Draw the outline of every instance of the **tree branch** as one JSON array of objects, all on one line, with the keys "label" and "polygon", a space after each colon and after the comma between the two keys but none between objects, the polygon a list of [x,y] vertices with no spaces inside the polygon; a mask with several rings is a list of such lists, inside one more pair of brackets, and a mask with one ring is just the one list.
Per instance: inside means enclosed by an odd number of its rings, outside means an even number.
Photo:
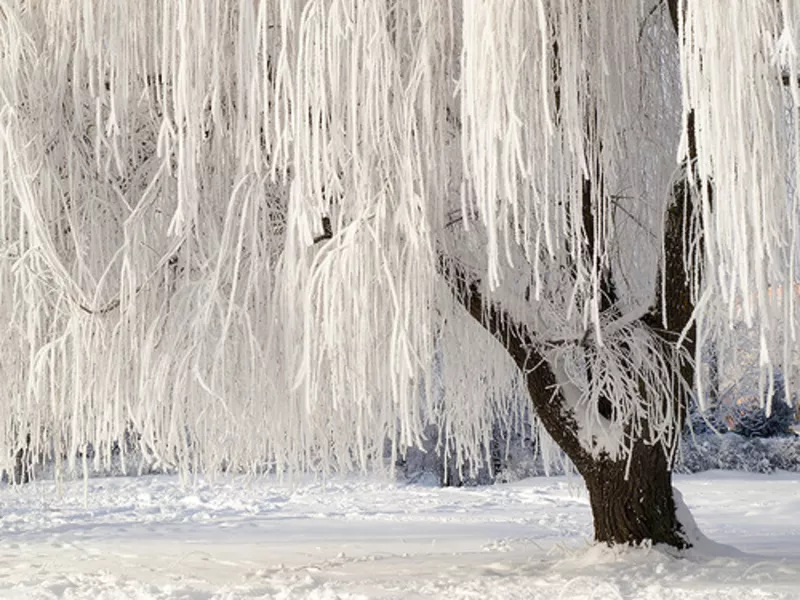
[{"label": "tree branch", "polygon": [[501,343],[523,374],[533,406],[540,420],[550,436],[567,454],[580,471],[591,463],[591,457],[582,447],[577,436],[578,426],[567,407],[550,364],[536,348],[537,344],[519,323],[515,322],[513,318],[491,301],[486,301],[480,291],[478,281],[469,277],[463,269],[452,261],[440,256],[438,270],[447,283],[455,299],[464,306],[469,315]]},{"label": "tree branch", "polygon": [[322,219],[323,233],[313,238],[313,245],[322,241],[332,239],[333,235],[332,230],[332,225],[329,217],[323,215]]}]

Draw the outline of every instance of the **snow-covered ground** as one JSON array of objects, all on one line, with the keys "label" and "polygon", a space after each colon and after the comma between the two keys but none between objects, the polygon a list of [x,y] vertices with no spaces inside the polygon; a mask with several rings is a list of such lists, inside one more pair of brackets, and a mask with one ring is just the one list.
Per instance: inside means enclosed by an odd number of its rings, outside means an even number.
[{"label": "snow-covered ground", "polygon": [[677,477],[677,484],[704,533],[747,554],[737,555],[732,548],[710,554],[694,551],[686,558],[676,558],[656,549],[616,551],[590,546],[591,524],[586,496],[579,479],[543,478],[481,488],[441,489],[432,486],[397,484],[376,479],[339,478],[326,482],[279,483],[273,480],[237,478],[183,487],[174,476],[102,479],[64,483],[41,482],[19,488],[0,487],[0,599],[72,598],[77,599],[128,599],[345,598],[594,599],[800,599],[800,474],[752,475],[724,471]]}]

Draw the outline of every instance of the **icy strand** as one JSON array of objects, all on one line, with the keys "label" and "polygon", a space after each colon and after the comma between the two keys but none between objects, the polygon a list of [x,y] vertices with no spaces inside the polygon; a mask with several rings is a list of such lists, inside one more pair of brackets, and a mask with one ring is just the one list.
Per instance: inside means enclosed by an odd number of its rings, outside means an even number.
[{"label": "icy strand", "polygon": [[[707,298],[721,298],[731,328],[741,318],[747,326],[759,326],[760,363],[768,372],[769,398],[772,390],[771,366],[778,358],[769,354],[775,337],[784,326],[794,332],[793,298],[787,298],[788,306],[782,312],[776,299],[781,290],[792,297],[796,272],[797,232],[798,217],[796,196],[798,151],[787,123],[787,111],[794,114],[800,106],[797,84],[797,9],[792,2],[739,2],[735,10],[712,2],[681,2],[681,52],[684,122],[693,114],[697,149],[696,163],[687,169],[702,197],[702,224],[707,263],[706,272]],[[689,138],[685,127],[678,158],[683,159],[689,155]],[[705,310],[717,311],[718,299],[702,302]]]}]

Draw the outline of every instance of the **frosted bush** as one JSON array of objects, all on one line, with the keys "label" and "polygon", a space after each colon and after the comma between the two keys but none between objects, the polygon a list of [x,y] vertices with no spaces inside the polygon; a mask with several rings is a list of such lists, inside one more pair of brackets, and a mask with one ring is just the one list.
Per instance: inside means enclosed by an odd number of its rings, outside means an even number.
[{"label": "frosted bush", "polygon": [[771,438],[749,438],[731,432],[723,434],[708,433],[685,438],[676,471],[686,473],[700,472],[713,469],[733,470],[762,473],[769,473],[779,470],[800,472],[800,437],[794,436]]}]

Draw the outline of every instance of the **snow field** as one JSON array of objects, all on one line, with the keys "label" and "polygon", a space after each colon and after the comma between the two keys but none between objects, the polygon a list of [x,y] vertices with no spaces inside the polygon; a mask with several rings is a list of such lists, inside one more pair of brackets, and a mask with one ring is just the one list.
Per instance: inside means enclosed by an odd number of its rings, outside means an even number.
[{"label": "snow field", "polygon": [[800,475],[783,473],[771,475],[713,472],[675,478],[702,531],[716,541],[736,547],[702,547],[679,559],[659,549],[608,549],[590,545],[591,521],[586,495],[579,478],[534,478],[510,484],[459,489],[399,484],[375,478],[338,478],[325,482],[306,480],[280,483],[273,479],[232,478],[183,486],[176,476],[154,476],[55,483],[48,480],[20,488],[0,487],[0,599],[179,599],[183,600],[400,598],[598,600],[800,599]]}]

